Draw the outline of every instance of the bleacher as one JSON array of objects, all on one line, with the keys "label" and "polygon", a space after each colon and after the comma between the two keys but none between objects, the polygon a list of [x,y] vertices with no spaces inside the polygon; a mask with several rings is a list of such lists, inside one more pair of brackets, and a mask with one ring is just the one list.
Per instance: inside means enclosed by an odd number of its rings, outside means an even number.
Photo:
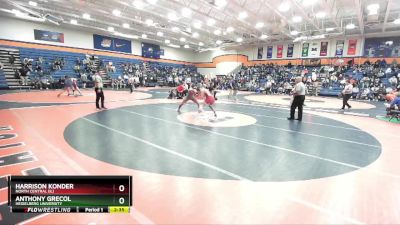
[{"label": "bleacher", "polygon": [[0,69],[0,89],[6,89],[8,88],[8,84],[7,83],[6,78],[2,69]]},{"label": "bleacher", "polygon": [[[20,58],[23,62],[24,58],[33,59],[33,67],[35,70],[37,58],[42,57],[44,62],[42,68],[44,73],[52,76],[54,80],[58,80],[66,75],[73,77],[78,77],[78,73],[74,72],[74,68],[76,64],[76,59],[80,58],[81,62],[85,58],[85,54],[81,53],[77,53],[62,51],[49,50],[17,47],[13,47],[14,49],[18,49],[20,53]],[[124,68],[121,66],[124,64],[142,64],[144,61],[140,59],[128,58],[116,57],[99,55],[95,55],[98,59],[103,61],[103,66],[107,65],[111,61],[116,68],[116,72],[109,72],[108,75],[112,78],[116,78],[123,75]],[[160,67],[164,66],[173,67],[182,67],[185,65],[179,64],[168,63],[162,62],[151,62],[150,65]],[[56,58],[64,58],[64,64],[63,69],[54,71],[53,68],[53,64]],[[37,74],[34,70],[30,76],[34,78]],[[194,66],[191,67],[195,68]]]},{"label": "bleacher", "polygon": [[[38,49],[26,48],[19,48],[20,52],[21,62],[24,58],[33,59],[34,61],[33,66],[35,67],[37,59],[42,56],[44,62],[42,66],[43,71],[51,74],[56,81],[66,75],[76,77],[78,74],[74,72],[74,67],[76,63],[76,60],[78,57],[82,59],[86,56],[84,54],[67,52]],[[54,71],[52,69],[55,58],[63,58],[65,63],[61,70]],[[37,74],[34,72],[30,74],[34,76]]]}]

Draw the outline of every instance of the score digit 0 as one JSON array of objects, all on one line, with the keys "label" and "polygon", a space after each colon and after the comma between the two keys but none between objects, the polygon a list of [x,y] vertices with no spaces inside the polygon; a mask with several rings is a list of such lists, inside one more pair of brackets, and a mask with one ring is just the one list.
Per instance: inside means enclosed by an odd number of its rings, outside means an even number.
[{"label": "score digit 0", "polygon": [[119,199],[119,203],[120,205],[124,205],[125,201],[125,198],[124,197],[120,197]]},{"label": "score digit 0", "polygon": [[125,188],[125,186],[124,185],[120,185],[119,187],[119,191],[122,192],[124,192]]}]

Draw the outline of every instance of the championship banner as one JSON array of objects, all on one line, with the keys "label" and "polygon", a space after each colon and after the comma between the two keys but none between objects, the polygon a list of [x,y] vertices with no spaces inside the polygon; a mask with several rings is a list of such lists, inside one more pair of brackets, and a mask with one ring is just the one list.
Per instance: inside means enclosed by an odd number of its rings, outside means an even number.
[{"label": "championship banner", "polygon": [[94,48],[97,49],[112,51],[123,52],[128,53],[132,53],[132,50],[131,41],[127,40],[110,37],[94,34],[93,36],[94,44]]},{"label": "championship banner", "polygon": [[267,49],[267,58],[272,58],[273,50],[273,46],[268,46]]},{"label": "championship banner", "polygon": [[313,42],[312,44],[311,42],[311,47],[310,56],[318,56],[319,48],[319,43]]},{"label": "championship banner", "polygon": [[277,58],[282,58],[283,52],[283,45],[278,45],[277,48]]},{"label": "championship banner", "polygon": [[263,57],[263,47],[262,47],[258,48],[257,60],[258,59],[262,59]]},{"label": "championship banner", "polygon": [[349,40],[348,51],[347,50],[347,55],[355,55],[356,53],[356,48],[357,40]]},{"label": "championship banner", "polygon": [[42,30],[38,30],[34,29],[34,36],[35,40],[39,40],[43,41],[54,42],[64,43],[64,34],[62,33],[47,31]]},{"label": "championship banner", "polygon": [[289,58],[293,57],[293,54],[294,44],[288,44],[287,57]]},{"label": "championship banner", "polygon": [[302,50],[302,57],[307,57],[308,55],[309,47],[309,43],[303,43]]},{"label": "championship banner", "polygon": [[336,43],[336,47],[335,56],[343,56],[344,42],[344,40],[338,40]]},{"label": "championship banner", "polygon": [[321,42],[320,56],[327,56],[328,46],[328,42]]}]

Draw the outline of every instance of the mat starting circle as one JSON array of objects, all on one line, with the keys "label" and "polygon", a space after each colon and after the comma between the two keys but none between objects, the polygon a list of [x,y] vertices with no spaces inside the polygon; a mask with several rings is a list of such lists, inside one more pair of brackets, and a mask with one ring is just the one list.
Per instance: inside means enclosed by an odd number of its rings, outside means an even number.
[{"label": "mat starting circle", "polygon": [[256,123],[257,121],[255,118],[247,115],[236,113],[221,111],[217,111],[217,117],[214,116],[213,112],[209,111],[205,112],[200,112],[202,113],[194,112],[190,112],[181,114],[177,116],[178,120],[185,123],[194,125],[198,126],[215,127],[239,127],[251,125]]}]

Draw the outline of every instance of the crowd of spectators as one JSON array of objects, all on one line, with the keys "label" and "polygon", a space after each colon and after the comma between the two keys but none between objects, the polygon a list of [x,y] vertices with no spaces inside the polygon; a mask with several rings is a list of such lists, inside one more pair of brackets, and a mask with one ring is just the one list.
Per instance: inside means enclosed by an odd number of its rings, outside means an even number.
[{"label": "crowd of spectators", "polygon": [[353,98],[373,100],[383,100],[385,95],[394,91],[400,89],[400,65],[394,64],[388,66],[384,61],[372,64],[368,63],[360,65],[328,66],[281,66],[270,64],[261,64],[248,67],[244,66],[236,73],[219,80],[219,88],[224,89],[228,89],[230,80],[235,80],[238,84],[240,90],[247,90],[259,92],[265,91],[268,94],[288,94],[292,90],[294,82],[294,77],[298,76],[303,77],[303,82],[306,85],[308,94],[313,95],[319,94],[323,89],[328,90],[336,89],[339,96],[341,90],[345,87],[346,80],[350,80],[353,85]]}]

